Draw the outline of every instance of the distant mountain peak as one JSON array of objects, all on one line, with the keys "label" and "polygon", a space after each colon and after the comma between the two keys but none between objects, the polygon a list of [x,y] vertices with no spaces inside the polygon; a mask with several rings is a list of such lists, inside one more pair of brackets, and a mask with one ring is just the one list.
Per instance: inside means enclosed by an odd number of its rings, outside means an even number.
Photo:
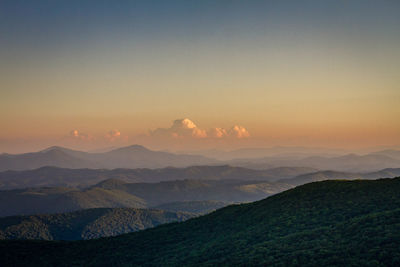
[{"label": "distant mountain peak", "polygon": [[66,148],[59,146],[53,146],[49,147],[40,151],[41,152],[47,152],[57,150],[62,151],[67,150]]},{"label": "distant mountain peak", "polygon": [[75,150],[67,148],[60,146],[52,146],[50,147],[49,147],[43,150],[39,151],[39,152],[43,153],[54,152],[65,152],[65,153],[69,152],[86,153],[84,152]]},{"label": "distant mountain peak", "polygon": [[152,151],[147,148],[141,145],[135,144],[134,145],[126,146],[127,147],[122,147],[115,149],[109,152],[124,151],[136,151],[140,152],[145,151]]}]

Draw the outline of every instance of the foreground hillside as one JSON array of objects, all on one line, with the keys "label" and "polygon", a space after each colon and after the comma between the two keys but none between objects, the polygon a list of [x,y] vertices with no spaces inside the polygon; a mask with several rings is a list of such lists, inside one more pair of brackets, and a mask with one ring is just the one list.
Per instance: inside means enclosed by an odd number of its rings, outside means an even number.
[{"label": "foreground hillside", "polygon": [[170,212],[159,210],[136,209],[130,208],[101,208],[99,209],[91,209],[67,213],[47,215],[17,216],[0,218],[0,239],[31,239],[54,240],[68,240],[89,239],[109,236],[113,236],[140,230],[166,223],[177,221],[182,221],[194,216],[188,213]]},{"label": "foreground hillside", "polygon": [[400,178],[365,181],[328,181],[306,184],[254,203],[229,206],[207,215],[180,223],[167,224],[155,228],[117,237],[86,241],[65,242],[35,241],[0,241],[0,252],[3,256],[2,263],[6,265],[69,266],[76,265],[85,266],[140,265],[153,266],[210,266],[254,265],[271,266],[302,265],[323,266],[331,265],[342,266],[375,266],[379,265],[396,266],[400,263]]}]

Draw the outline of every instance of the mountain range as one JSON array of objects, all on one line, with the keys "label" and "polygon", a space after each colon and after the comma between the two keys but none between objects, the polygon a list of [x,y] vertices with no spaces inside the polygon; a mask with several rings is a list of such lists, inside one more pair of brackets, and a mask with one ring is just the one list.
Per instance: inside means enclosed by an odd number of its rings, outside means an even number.
[{"label": "mountain range", "polygon": [[[110,151],[91,153],[59,147],[51,147],[42,151],[15,155],[5,154],[0,154],[0,171],[11,170],[28,170],[48,166],[77,169],[83,168],[102,169],[129,168],[142,168],[187,167],[197,165],[227,165],[257,169],[268,169],[280,167],[303,167],[324,170],[331,170],[351,172],[367,172],[376,171],[385,168],[400,168],[400,151],[394,150],[379,151],[365,155],[349,154],[340,154],[337,150],[329,153],[321,153],[325,150],[300,148],[296,149],[283,148],[267,149],[242,149],[230,152],[229,156],[219,156],[219,152],[207,153],[208,157],[192,154],[178,154],[162,151],[154,151],[139,145],[134,145],[126,147],[118,148]],[[266,154],[270,156],[254,157]],[[287,153],[277,153],[281,151]]]},{"label": "mountain range", "polygon": [[296,186],[308,183],[313,182],[328,180],[342,180],[367,179],[388,178],[392,178],[400,176],[400,168],[390,168],[384,169],[379,171],[367,173],[353,173],[349,172],[327,171],[321,171],[305,174],[299,175],[292,178],[279,180],[284,183],[289,184]]},{"label": "mountain range", "polygon": [[257,169],[273,168],[281,166],[302,167],[314,168],[321,170],[329,170],[351,172],[371,172],[387,168],[400,168],[400,159],[390,156],[386,153],[378,153],[374,153],[365,155],[349,154],[338,156],[308,156],[304,157],[290,156],[266,157],[262,158],[236,159],[229,161],[229,165]]},{"label": "mountain range", "polygon": [[149,183],[153,183],[162,181],[185,180],[231,180],[254,181],[276,181],[282,179],[291,178],[299,175],[317,171],[316,169],[299,167],[283,167],[264,170],[256,170],[232,166],[225,165],[221,166],[193,166],[185,168],[176,168],[170,167],[159,169],[115,169],[111,170],[105,169],[70,169],[54,167],[42,167],[34,170],[16,171],[8,171],[0,172],[0,190],[4,190],[33,187],[87,187],[108,179],[117,179],[125,182],[136,183],[142,182]]},{"label": "mountain range", "polygon": [[153,151],[139,145],[131,145],[133,146],[124,147],[101,153],[92,153],[73,150],[61,147],[51,147],[41,151],[29,153],[12,155],[13,154],[0,154],[0,170],[25,170],[34,169],[46,166],[51,166],[76,169],[79,168],[104,168],[108,169],[121,168],[159,168],[171,166],[178,167],[185,167],[195,165],[204,165],[217,164],[217,160],[207,158],[203,156],[193,155],[182,155],[159,151]]},{"label": "mountain range", "polygon": [[400,178],[391,179],[344,181],[326,181],[306,184],[253,203],[229,206],[206,215],[179,223],[168,224],[137,232],[119,236],[94,240],[69,242],[8,240],[0,242],[0,252],[5,266],[142,266],[304,266],[308,265],[317,266],[398,266],[400,262],[400,193]]},{"label": "mountain range", "polygon": [[[87,169],[67,169],[48,167],[27,171],[7,171],[0,174],[0,184],[2,188],[23,186],[23,188],[0,191],[0,216],[43,214],[75,211],[84,209],[125,207],[132,208],[156,208],[174,211],[205,213],[228,204],[255,201],[305,183],[327,180],[377,179],[381,177],[390,178],[400,176],[400,169],[384,169],[377,172],[365,173],[358,173],[331,171],[314,171],[302,174],[309,169],[301,168],[279,168],[261,171],[229,166],[197,166],[188,168],[140,169],[93,170]],[[296,172],[301,174],[293,176]]]},{"label": "mountain range", "polygon": [[311,147],[291,146],[276,146],[274,147],[270,147],[264,148],[260,147],[252,148],[243,148],[227,151],[215,149],[205,150],[179,151],[180,153],[201,155],[212,158],[215,158],[222,161],[228,161],[233,159],[244,158],[250,159],[253,158],[276,157],[296,157],[319,156],[337,156],[346,154],[345,150],[326,148]]}]

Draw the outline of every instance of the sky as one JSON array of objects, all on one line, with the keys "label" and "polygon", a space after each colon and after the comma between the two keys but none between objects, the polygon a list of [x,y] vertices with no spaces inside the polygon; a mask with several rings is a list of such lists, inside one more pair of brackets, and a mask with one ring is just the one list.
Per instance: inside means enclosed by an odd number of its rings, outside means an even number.
[{"label": "sky", "polygon": [[352,149],[367,147],[387,147],[400,146],[400,1],[254,1],[190,1],[73,1],[35,1],[1,0],[0,6],[0,152],[17,153],[38,150],[55,144],[85,150],[92,150],[134,144],[142,144],[154,149],[193,149],[286,146],[330,147]]}]

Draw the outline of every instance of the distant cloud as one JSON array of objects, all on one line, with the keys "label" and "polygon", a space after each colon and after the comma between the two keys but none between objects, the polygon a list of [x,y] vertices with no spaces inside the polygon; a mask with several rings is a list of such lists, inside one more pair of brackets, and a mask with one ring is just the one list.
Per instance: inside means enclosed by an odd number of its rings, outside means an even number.
[{"label": "distant cloud", "polygon": [[94,138],[93,136],[88,134],[82,133],[75,129],[75,130],[70,131],[70,132],[69,136],[75,139],[80,140],[86,140],[90,141],[95,139]]},{"label": "distant cloud", "polygon": [[75,142],[79,141],[79,143],[95,142],[97,144],[104,144],[110,142],[127,142],[128,140],[128,136],[122,135],[122,134],[119,130],[115,129],[108,131],[106,134],[94,136],[95,135],[83,133],[76,129],[73,129],[75,130],[70,131],[68,137],[68,139]]},{"label": "distant cloud", "polygon": [[162,137],[183,138],[193,138],[197,139],[212,138],[216,138],[216,139],[232,137],[235,138],[246,138],[250,136],[250,135],[246,128],[236,125],[229,130],[224,129],[219,127],[206,130],[199,128],[194,122],[187,118],[183,119],[179,119],[175,120],[170,128],[158,128],[150,132],[150,136],[158,137]]},{"label": "distant cloud", "polygon": [[79,131],[77,130],[73,130],[70,132],[70,136],[78,138],[79,136]]},{"label": "distant cloud", "polygon": [[226,129],[222,128],[213,128],[209,130],[209,136],[213,138],[223,138],[228,136],[228,131],[227,133]]},{"label": "distant cloud", "polygon": [[185,118],[186,119],[181,119],[175,120],[170,128],[158,128],[153,131],[150,131],[150,135],[153,136],[163,137],[184,138],[192,137],[195,138],[204,138],[208,137],[206,131],[201,129],[197,127],[195,123],[189,119]]},{"label": "distant cloud", "polygon": [[121,136],[121,132],[119,130],[113,129],[115,130],[110,130],[105,136],[105,138],[109,140],[110,141],[115,141],[115,140],[120,138]]},{"label": "distant cloud", "polygon": [[241,126],[235,125],[228,131],[229,135],[238,138],[248,138],[250,135],[246,128],[245,128]]}]

